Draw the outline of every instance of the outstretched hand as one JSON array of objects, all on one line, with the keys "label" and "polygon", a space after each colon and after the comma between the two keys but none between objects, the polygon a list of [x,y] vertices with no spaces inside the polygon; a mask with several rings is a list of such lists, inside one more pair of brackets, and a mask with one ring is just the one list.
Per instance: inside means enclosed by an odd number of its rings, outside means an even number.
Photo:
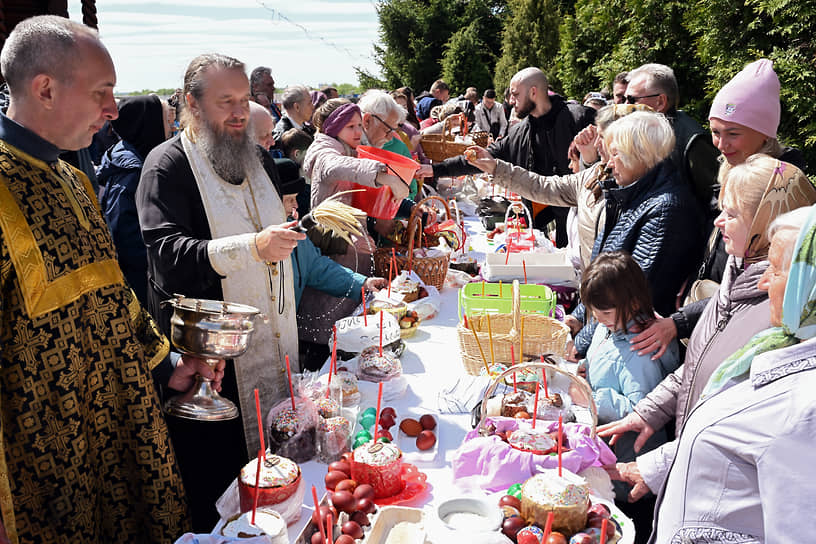
[{"label": "outstretched hand", "polygon": [[630,431],[639,433],[634,444],[634,452],[639,452],[648,439],[654,434],[655,429],[648,424],[640,415],[635,412],[631,412],[621,419],[601,426],[597,429],[598,435],[604,438],[611,438],[609,442],[610,446],[614,445],[623,434]]},{"label": "outstretched hand", "polygon": [[484,148],[477,146],[471,146],[466,149],[464,155],[468,162],[472,165],[478,168],[484,172],[491,175],[495,172],[497,164],[496,159]]}]

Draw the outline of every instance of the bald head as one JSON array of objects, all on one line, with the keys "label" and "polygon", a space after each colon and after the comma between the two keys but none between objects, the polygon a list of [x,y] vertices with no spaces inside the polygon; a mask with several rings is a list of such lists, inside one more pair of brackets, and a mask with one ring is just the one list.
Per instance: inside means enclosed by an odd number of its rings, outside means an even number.
[{"label": "bald head", "polygon": [[513,77],[511,81],[522,85],[528,88],[535,87],[541,92],[547,93],[548,89],[548,79],[545,73],[537,67],[528,67],[516,73]]},{"label": "bald head", "polygon": [[265,149],[269,149],[276,143],[272,134],[275,127],[275,122],[269,110],[265,107],[253,102],[249,102],[250,112],[250,119],[249,124],[254,140]]},{"label": "bald head", "polygon": [[82,45],[105,49],[99,40],[95,30],[60,16],[47,15],[33,17],[23,21],[14,28],[6,41],[0,54],[0,69],[8,85],[13,98],[21,98],[28,90],[29,83],[38,75],[45,74],[58,81],[65,83],[72,79],[75,71],[80,68],[81,50]]},{"label": "bald head", "polygon": [[547,113],[551,108],[551,103],[548,94],[548,80],[543,71],[534,67],[528,67],[516,73],[511,80],[509,88],[510,94],[510,102],[514,107],[517,116],[522,119],[529,115],[539,117]]}]

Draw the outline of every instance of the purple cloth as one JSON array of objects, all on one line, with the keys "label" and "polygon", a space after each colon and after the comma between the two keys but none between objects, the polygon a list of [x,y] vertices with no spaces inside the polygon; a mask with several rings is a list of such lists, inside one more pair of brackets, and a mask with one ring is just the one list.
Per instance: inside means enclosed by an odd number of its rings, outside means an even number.
[{"label": "purple cloth", "polygon": [[[558,468],[557,455],[540,455],[516,450],[497,436],[480,437],[477,429],[467,434],[463,443],[456,452],[452,464],[455,481],[481,488],[493,492],[502,491],[514,484],[523,482],[543,469]],[[597,437],[592,439],[589,426],[576,423],[568,423],[563,426],[564,437],[572,449],[562,454],[562,467],[576,474],[592,466],[600,466],[616,463],[616,457],[603,440]],[[491,417],[486,420],[485,425],[494,425],[497,431],[509,432],[519,428],[519,421],[513,418]],[[558,421],[543,424],[548,433],[557,431]]]},{"label": "purple cloth", "polygon": [[348,103],[339,107],[330,114],[323,122],[321,128],[322,132],[336,139],[340,131],[345,127],[355,114],[361,115],[361,110],[356,104]]}]

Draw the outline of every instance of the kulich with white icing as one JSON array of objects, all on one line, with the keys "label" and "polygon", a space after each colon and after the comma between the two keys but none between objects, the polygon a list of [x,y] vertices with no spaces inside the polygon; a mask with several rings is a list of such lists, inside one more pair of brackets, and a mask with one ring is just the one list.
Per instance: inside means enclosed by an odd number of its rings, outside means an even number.
[{"label": "kulich with white icing", "polygon": [[369,442],[354,449],[350,463],[352,479],[359,484],[370,484],[374,489],[376,498],[382,498],[394,496],[402,491],[405,486],[401,476],[402,460],[402,454],[399,448],[391,443],[378,442],[378,443]]},{"label": "kulich with white icing", "polygon": [[387,380],[402,372],[402,368],[399,359],[389,352],[385,351],[380,355],[378,346],[371,346],[362,351],[359,357],[358,370],[358,376],[363,380],[378,382]]},{"label": "kulich with white icing", "polygon": [[562,476],[558,475],[558,469],[547,469],[530,478],[522,485],[521,494],[521,516],[530,523],[534,523],[543,527],[546,523],[548,512],[554,512],[553,529],[569,536],[581,530],[586,524],[589,501],[589,487],[585,479],[565,469],[562,470]]},{"label": "kulich with white icing", "polygon": [[357,462],[375,466],[385,466],[400,458],[401,452],[399,448],[392,443],[379,442],[375,444],[370,442],[360,446],[354,450],[354,458]]},{"label": "kulich with white icing", "polygon": [[535,429],[529,428],[520,428],[508,434],[507,441],[512,447],[520,450],[538,453],[543,453],[547,452],[556,446],[556,442],[549,433],[540,428]]},{"label": "kulich with white icing", "polygon": [[[300,474],[300,469],[298,465],[287,458],[275,455],[267,454],[266,459],[261,461],[262,468],[259,480],[259,487],[278,487],[287,485],[295,481]],[[240,473],[240,478],[243,483],[250,486],[255,486],[258,463],[257,457],[243,467]]]}]

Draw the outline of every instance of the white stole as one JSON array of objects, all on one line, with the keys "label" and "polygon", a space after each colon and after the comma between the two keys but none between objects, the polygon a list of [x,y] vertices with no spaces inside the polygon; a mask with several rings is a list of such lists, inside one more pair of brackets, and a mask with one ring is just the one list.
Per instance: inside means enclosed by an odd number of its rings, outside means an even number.
[{"label": "white stole", "polygon": [[[234,360],[246,443],[249,459],[257,456],[260,445],[253,390],[258,388],[262,414],[266,414],[273,405],[289,396],[284,357],[288,353],[293,373],[298,371],[298,339],[292,266],[290,257],[277,265],[277,274],[269,276],[276,270],[253,258],[250,251],[246,251],[246,258],[240,260],[221,282],[224,301],[253,305],[268,317],[268,323],[256,318],[254,335],[245,354]],[[258,214],[262,227],[286,222],[286,215],[276,189],[263,168],[260,159],[248,165],[247,179],[239,185],[230,184],[215,173],[210,162],[190,139],[185,131],[181,136],[183,147],[192,169],[201,197],[213,240],[258,231],[249,214]],[[283,297],[283,313],[278,312]],[[281,274],[285,283],[281,292]]]}]

